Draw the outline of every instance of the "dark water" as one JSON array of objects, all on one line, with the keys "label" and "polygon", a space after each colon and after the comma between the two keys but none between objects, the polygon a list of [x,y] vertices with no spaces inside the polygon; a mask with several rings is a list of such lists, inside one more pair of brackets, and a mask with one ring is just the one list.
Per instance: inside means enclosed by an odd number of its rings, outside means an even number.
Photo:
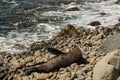
[{"label": "dark water", "polygon": [[46,2],[43,0],[39,0],[39,4],[37,1],[38,0],[19,0],[15,1],[9,0],[7,2],[3,1],[0,1],[0,33],[1,35],[5,35],[9,32],[13,30],[22,31],[34,32],[36,30],[35,27],[38,23],[44,23],[53,22],[52,24],[62,23],[64,20],[69,19],[69,17],[66,17],[66,19],[62,19],[64,16],[59,19],[56,20],[56,16],[44,16],[40,14],[43,14],[44,12],[51,11],[56,11],[61,9],[61,5],[64,4],[68,4],[72,2],[81,3],[83,3],[83,0],[75,0],[77,1],[71,0],[65,0],[67,1],[61,0],[53,0],[50,2],[51,1]]}]

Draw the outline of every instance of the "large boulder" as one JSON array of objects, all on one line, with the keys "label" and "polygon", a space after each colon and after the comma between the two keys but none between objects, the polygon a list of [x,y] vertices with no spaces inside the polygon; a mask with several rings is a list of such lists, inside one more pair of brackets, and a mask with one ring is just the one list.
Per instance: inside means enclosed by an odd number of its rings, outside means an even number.
[{"label": "large boulder", "polygon": [[72,25],[68,24],[68,25],[61,29],[62,30],[58,33],[57,37],[70,36],[74,36],[78,34],[78,30]]},{"label": "large boulder", "polygon": [[109,53],[101,60],[95,65],[93,72],[93,80],[117,80],[120,76],[120,50],[115,50]]},{"label": "large boulder", "polygon": [[116,34],[106,39],[101,46],[99,50],[100,51],[106,53],[112,51],[116,49],[120,49],[120,33],[119,33],[117,34]]}]

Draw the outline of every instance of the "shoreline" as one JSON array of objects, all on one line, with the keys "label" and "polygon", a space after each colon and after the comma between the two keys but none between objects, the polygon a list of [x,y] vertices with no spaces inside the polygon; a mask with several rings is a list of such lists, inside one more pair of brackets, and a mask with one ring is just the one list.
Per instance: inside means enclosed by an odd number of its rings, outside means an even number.
[{"label": "shoreline", "polygon": [[[31,49],[32,50],[17,54],[5,54],[1,55],[0,53],[0,66],[1,64],[0,71],[0,79],[7,80],[5,79],[13,80],[11,79],[22,80],[36,80],[40,79],[45,80],[72,80],[70,79],[77,80],[92,80],[93,78],[93,69],[96,63],[100,61],[107,53],[106,52],[102,52],[102,50],[100,50],[100,48],[104,43],[104,41],[113,35],[120,33],[120,29],[116,27],[112,28],[102,27],[96,27],[96,30],[92,31],[89,30],[91,29],[80,29],[78,30],[73,27],[75,26],[69,25],[68,25],[61,29],[61,30],[55,37],[49,40],[41,42],[34,43],[31,45]],[[53,57],[56,55],[53,55],[48,52],[46,52],[46,49],[49,47],[55,48],[64,52],[70,52],[71,50],[76,44],[79,46],[82,52],[82,56],[90,63],[86,64],[80,64],[74,63],[64,68],[60,68],[58,71],[54,70],[53,72],[47,73],[39,73],[35,72],[28,76],[24,75],[24,69],[28,66],[34,65],[40,62],[47,61],[48,61]]]}]

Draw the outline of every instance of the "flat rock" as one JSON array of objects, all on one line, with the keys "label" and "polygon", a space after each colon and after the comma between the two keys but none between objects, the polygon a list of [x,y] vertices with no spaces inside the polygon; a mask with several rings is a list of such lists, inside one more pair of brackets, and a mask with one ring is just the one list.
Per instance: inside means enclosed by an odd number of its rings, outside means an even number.
[{"label": "flat rock", "polygon": [[106,53],[112,51],[116,49],[120,49],[120,33],[119,33],[117,34],[116,34],[112,36],[105,40],[99,49],[99,51]]}]

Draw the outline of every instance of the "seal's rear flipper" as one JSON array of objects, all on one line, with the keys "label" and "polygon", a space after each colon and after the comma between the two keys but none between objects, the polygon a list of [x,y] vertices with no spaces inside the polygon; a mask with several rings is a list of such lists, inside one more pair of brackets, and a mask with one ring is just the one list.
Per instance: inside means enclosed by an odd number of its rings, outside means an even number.
[{"label": "seal's rear flipper", "polygon": [[66,54],[61,51],[54,48],[47,48],[48,52],[50,52],[55,55]]}]

